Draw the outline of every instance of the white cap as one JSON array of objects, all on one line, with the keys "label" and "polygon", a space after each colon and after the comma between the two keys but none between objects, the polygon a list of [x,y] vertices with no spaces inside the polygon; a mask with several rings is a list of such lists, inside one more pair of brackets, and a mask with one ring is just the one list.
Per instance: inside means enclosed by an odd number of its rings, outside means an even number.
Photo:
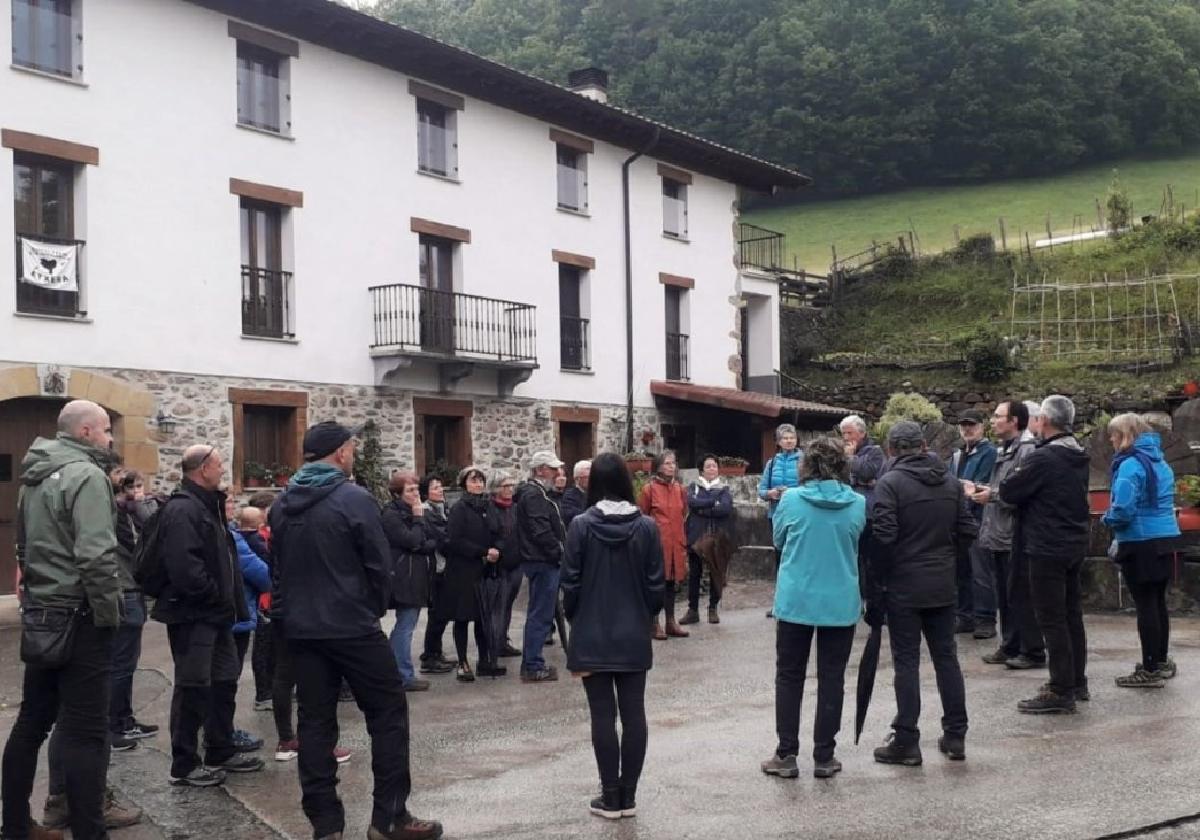
[{"label": "white cap", "polygon": [[553,451],[545,450],[536,452],[532,456],[530,462],[530,470],[545,466],[556,468],[563,466],[563,462],[559,459]]}]

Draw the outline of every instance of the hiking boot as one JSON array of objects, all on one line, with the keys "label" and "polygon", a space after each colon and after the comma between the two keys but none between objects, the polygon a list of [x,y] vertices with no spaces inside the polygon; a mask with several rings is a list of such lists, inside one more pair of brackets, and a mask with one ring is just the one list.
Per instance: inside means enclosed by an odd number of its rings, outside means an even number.
[{"label": "hiking boot", "polygon": [[253,707],[255,711],[274,711],[273,698],[267,698],[265,699],[255,701]]},{"label": "hiking boot", "polygon": [[142,810],[132,805],[126,806],[119,803],[111,789],[106,789],[103,816],[106,828],[112,830],[129,827],[137,824],[141,821],[143,814]]},{"label": "hiking boot", "polygon": [[720,619],[717,607],[708,607],[707,620],[709,624],[720,624]]},{"label": "hiking boot", "polygon": [[1158,663],[1157,672],[1163,679],[1168,680],[1174,678],[1177,674],[1177,666],[1175,662],[1172,658],[1168,657],[1165,662]]},{"label": "hiking boot", "polygon": [[476,669],[476,674],[481,677],[488,677],[495,678],[507,675],[507,667],[487,662],[480,662]]},{"label": "hiking boot", "polygon": [[699,623],[700,619],[697,609],[693,608],[689,608],[685,613],[685,615],[679,620],[679,624],[684,625],[695,624]]},{"label": "hiking boot", "polygon": [[621,799],[621,790],[619,786],[603,786],[600,796],[591,800],[588,808],[591,814],[612,820],[621,818],[622,814]]},{"label": "hiking boot", "polygon": [[231,740],[236,751],[241,752],[253,752],[259,750],[263,747],[264,743],[263,739],[254,736],[245,730],[238,729],[233,732]]},{"label": "hiking boot", "polygon": [[421,674],[444,674],[455,670],[456,664],[447,660],[439,656],[437,657],[428,659],[422,658],[419,670]]},{"label": "hiking boot", "polygon": [[437,840],[442,837],[443,831],[442,825],[438,822],[434,821],[421,820],[407,813],[390,831],[381,831],[373,826],[369,827],[367,835],[368,840]]},{"label": "hiking boot", "polygon": [[209,769],[223,771],[227,773],[248,773],[260,771],[264,766],[264,762],[259,758],[249,755],[238,754],[221,763],[214,765],[208,765]]},{"label": "hiking boot", "polygon": [[43,826],[50,829],[62,829],[67,827],[69,823],[69,810],[65,794],[48,795],[44,805],[42,821]]},{"label": "hiking boot", "polygon": [[1017,707],[1019,712],[1029,714],[1072,714],[1076,712],[1076,708],[1074,696],[1067,697],[1058,694],[1044,685],[1034,697],[1018,702]]},{"label": "hiking boot", "polygon": [[673,615],[668,618],[665,629],[665,632],[668,637],[683,638],[690,637],[690,632],[682,628]]},{"label": "hiking boot", "polygon": [[938,743],[939,751],[946,755],[950,760],[957,761],[965,760],[965,739],[961,736],[946,734],[939,738]]},{"label": "hiking boot", "polygon": [[461,682],[474,682],[475,675],[468,661],[463,661],[458,664],[456,674],[456,679]]},{"label": "hiking boot", "polygon": [[835,758],[815,762],[813,774],[815,778],[831,778],[836,774],[842,771],[842,763]]},{"label": "hiking boot", "polygon": [[621,788],[621,813],[622,817],[636,817],[636,785],[632,786],[624,785]]},{"label": "hiking boot", "polygon": [[220,785],[225,781],[226,775],[224,771],[200,766],[183,777],[169,776],[170,785],[177,786],[208,787]]},{"label": "hiking boot", "polygon": [[964,618],[960,616],[956,618],[955,629],[955,634],[974,634],[976,627],[974,620]]},{"label": "hiking boot", "polygon": [[522,651],[514,646],[507,639],[499,655],[500,657],[505,658],[517,657],[522,656]]},{"label": "hiking boot", "polygon": [[291,739],[293,740],[280,741],[277,745],[274,755],[275,761],[282,762],[293,760],[298,757],[298,739]]},{"label": "hiking boot", "polygon": [[419,692],[429,690],[431,684],[428,680],[414,679],[404,684],[404,688],[406,692]]},{"label": "hiking boot", "polygon": [[557,670],[552,666],[547,666],[539,670],[533,671],[522,671],[520,678],[521,682],[526,683],[537,683],[553,681],[557,681],[558,677]]},{"label": "hiking boot", "polygon": [[1046,661],[1034,659],[1025,654],[1020,654],[1014,657],[1011,657],[1004,663],[1007,668],[1017,670],[1026,670],[1046,667]]},{"label": "hiking boot", "polygon": [[64,840],[64,836],[61,831],[44,827],[36,822],[31,820],[30,825],[30,831],[27,836],[29,840]]},{"label": "hiking boot", "polygon": [[152,724],[148,724],[133,720],[130,726],[121,733],[126,739],[136,740],[153,737],[159,732],[160,727]]},{"label": "hiking boot", "polygon": [[983,655],[980,659],[987,664],[1005,665],[1011,657],[1003,648],[999,648],[992,653]]},{"label": "hiking boot", "polygon": [[667,640],[667,634],[664,630],[660,619],[656,617],[654,620],[651,630],[651,635],[654,640]]},{"label": "hiking boot", "polygon": [[894,732],[886,737],[884,744],[874,750],[874,760],[879,763],[909,766],[920,766],[923,760],[919,744],[901,745],[896,740]]},{"label": "hiking boot", "polygon": [[138,741],[127,737],[122,733],[111,733],[110,748],[112,752],[126,752],[134,750],[138,747]]},{"label": "hiking boot", "polygon": [[351,750],[336,745],[332,752],[335,762],[339,765],[344,764],[349,761],[353,754]]},{"label": "hiking boot", "polygon": [[773,754],[768,760],[762,762],[760,766],[763,773],[784,778],[796,778],[799,773],[795,754],[781,757],[777,754]]},{"label": "hiking boot", "polygon": [[1115,677],[1115,684],[1120,687],[1137,688],[1165,688],[1165,678],[1157,671],[1148,671],[1139,664],[1130,675]]},{"label": "hiking boot", "polygon": [[979,640],[984,640],[996,637],[997,633],[995,624],[992,622],[977,623],[973,633],[973,638]]}]

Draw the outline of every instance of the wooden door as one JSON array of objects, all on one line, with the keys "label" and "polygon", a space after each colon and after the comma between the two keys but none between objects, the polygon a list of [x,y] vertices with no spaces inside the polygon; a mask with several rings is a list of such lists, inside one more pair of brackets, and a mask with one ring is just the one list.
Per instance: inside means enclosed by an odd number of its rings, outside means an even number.
[{"label": "wooden door", "polygon": [[569,485],[573,484],[573,468],[575,463],[580,460],[590,460],[595,453],[594,430],[593,424],[584,422],[559,421],[558,426],[558,437],[559,457],[563,461]]},{"label": "wooden door", "polygon": [[21,462],[34,439],[39,436],[53,437],[56,431],[57,417],[63,403],[59,401],[34,398],[22,398],[0,402],[0,594],[14,593],[16,567],[15,550],[16,533],[15,524]]}]

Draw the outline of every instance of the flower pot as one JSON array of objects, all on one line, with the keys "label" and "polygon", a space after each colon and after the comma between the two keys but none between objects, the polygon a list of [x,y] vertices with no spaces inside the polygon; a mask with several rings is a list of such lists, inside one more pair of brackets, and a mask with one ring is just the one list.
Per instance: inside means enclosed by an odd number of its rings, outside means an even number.
[{"label": "flower pot", "polygon": [[652,466],[652,459],[648,458],[625,458],[627,467],[631,473],[635,473],[639,472],[650,473]]},{"label": "flower pot", "polygon": [[1093,515],[1102,515],[1107,512],[1111,504],[1111,492],[1107,490],[1088,491],[1089,512]]},{"label": "flower pot", "polygon": [[274,486],[283,487],[287,485],[291,477],[291,473],[278,473],[273,476]]},{"label": "flower pot", "polygon": [[1195,507],[1191,508],[1183,508],[1179,509],[1177,516],[1179,526],[1182,531],[1200,531],[1200,508]]},{"label": "flower pot", "polygon": [[722,476],[732,477],[745,475],[747,467],[744,463],[739,465],[718,465],[718,474]]},{"label": "flower pot", "polygon": [[266,483],[264,479],[259,477],[254,477],[250,478],[246,478],[244,483],[247,488],[261,488],[266,486]]}]

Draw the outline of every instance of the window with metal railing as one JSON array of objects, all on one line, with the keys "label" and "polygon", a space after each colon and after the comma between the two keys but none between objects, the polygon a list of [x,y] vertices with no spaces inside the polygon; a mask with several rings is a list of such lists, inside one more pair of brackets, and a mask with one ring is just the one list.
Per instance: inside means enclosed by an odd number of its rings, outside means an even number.
[{"label": "window with metal railing", "polygon": [[585,286],[583,269],[567,264],[559,264],[560,359],[560,367],[565,370],[590,370],[589,323],[584,295]]},{"label": "window with metal railing", "polygon": [[283,249],[283,221],[284,207],[243,198],[241,202],[241,307],[243,335],[265,338],[294,338],[290,305],[293,292],[292,273],[282,269]]},{"label": "window with metal railing", "polygon": [[670,380],[689,380],[688,335],[685,331],[687,322],[686,299],[686,290],[677,286],[669,285],[665,287],[665,326],[666,330],[665,353],[665,377]]},{"label": "window with metal railing", "polygon": [[77,167],[71,163],[15,153],[14,168],[16,283],[16,309],[20,313],[74,317],[81,314],[80,304],[83,274],[82,261],[84,242],[75,238],[75,217],[74,188]]}]

